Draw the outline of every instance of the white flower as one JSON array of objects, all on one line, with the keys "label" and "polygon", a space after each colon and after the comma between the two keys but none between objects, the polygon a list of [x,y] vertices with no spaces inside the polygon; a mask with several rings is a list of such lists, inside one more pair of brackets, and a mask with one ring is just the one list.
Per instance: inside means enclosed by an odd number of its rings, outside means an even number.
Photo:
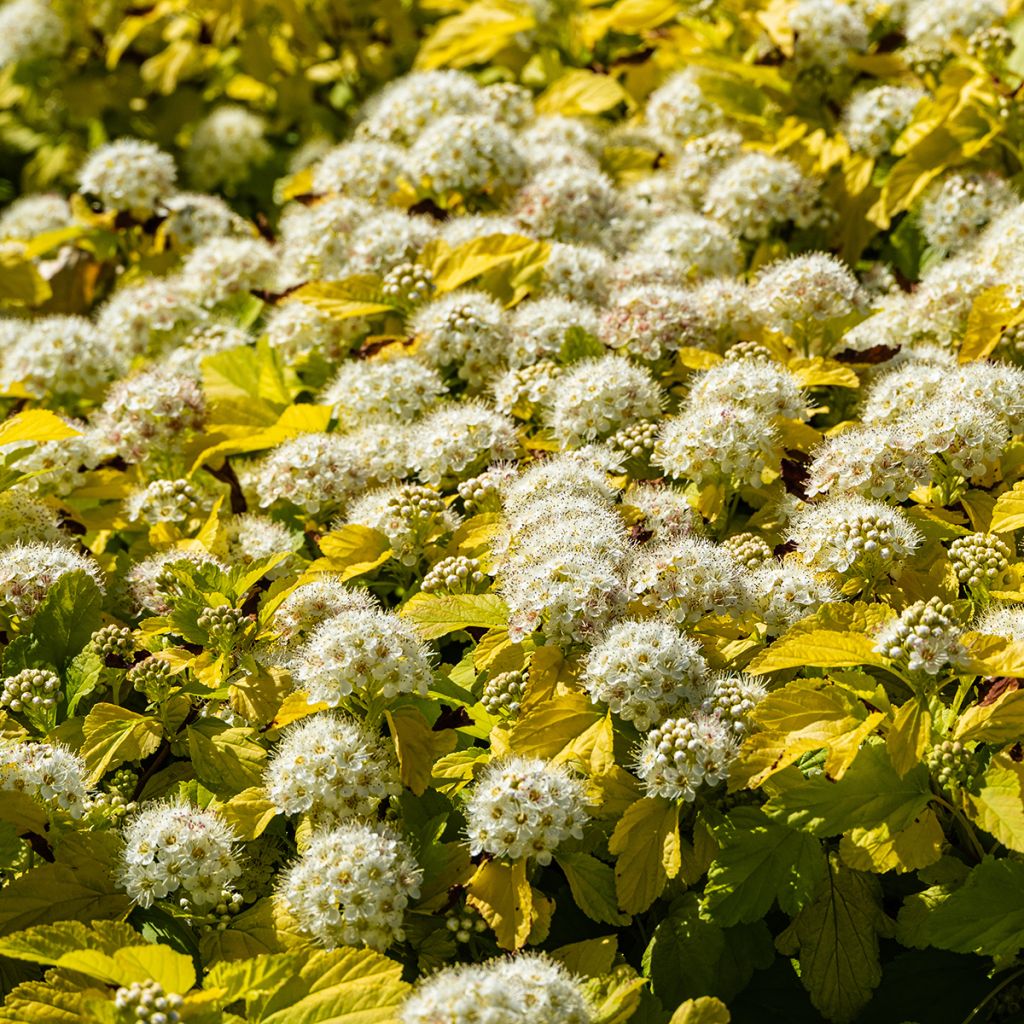
[{"label": "white flower", "polygon": [[697,712],[691,717],[680,717],[667,720],[647,734],[637,754],[637,770],[647,795],[675,801],[693,802],[701,788],[717,786],[727,779],[730,765],[738,750],[738,744],[732,729],[716,715]]},{"label": "white flower", "polygon": [[645,115],[648,123],[657,135],[673,148],[678,147],[692,137],[705,135],[723,126],[725,119],[721,110],[704,95],[695,71],[689,68],[673,75],[648,97]]},{"label": "white flower", "polygon": [[910,42],[920,44],[935,43],[946,49],[952,36],[967,38],[978,29],[987,27],[1005,18],[1007,11],[1005,0],[928,0],[924,2],[918,1],[911,6],[907,19],[905,34]]},{"label": "white flower", "polygon": [[698,703],[700,710],[706,715],[714,715],[738,736],[743,737],[749,730],[751,713],[768,692],[764,684],[755,677],[743,674],[716,673],[705,682]]},{"label": "white flower", "polygon": [[625,620],[612,626],[588,654],[581,681],[594,702],[604,702],[615,713],[641,730],[647,729],[670,715],[682,705],[695,702],[699,685],[707,669],[698,645],[675,625],[655,620]]},{"label": "white flower", "polygon": [[435,368],[455,372],[461,379],[477,385],[506,362],[509,344],[509,330],[505,312],[500,304],[484,292],[469,290],[459,290],[431,301],[416,312],[411,324],[413,333],[419,338],[418,355]]},{"label": "white flower", "polygon": [[[599,335],[606,345],[642,360],[653,362],[683,346],[712,347],[716,338],[697,292],[661,283],[652,283],[629,287],[615,294],[602,313]],[[660,257],[662,265],[674,266],[672,258]],[[613,273],[622,267],[617,263]]]},{"label": "white flower", "polygon": [[293,652],[320,623],[348,610],[368,610],[378,607],[370,591],[347,587],[339,578],[329,574],[323,574],[316,579],[300,584],[288,593],[274,611],[270,621],[276,645],[282,653]]},{"label": "white flower", "polygon": [[444,403],[410,428],[409,459],[421,481],[432,486],[440,486],[446,481],[474,476],[493,462],[514,458],[518,446],[514,422],[481,402]]},{"label": "white flower", "polygon": [[241,106],[226,104],[216,108],[196,124],[184,162],[191,178],[199,188],[209,190],[219,187],[232,187],[244,182],[260,165],[266,163],[274,153],[266,138],[267,124],[264,118]]},{"label": "white flower", "polygon": [[128,138],[106,144],[92,152],[81,169],[79,176],[80,189],[84,194],[96,196],[106,208],[128,212],[140,219],[147,218],[174,189],[176,170],[173,158],[152,143]]},{"label": "white flower", "polygon": [[996,603],[990,606],[972,627],[977,632],[983,635],[1005,637],[1015,642],[1024,642],[1024,609],[1016,605]]},{"label": "white flower", "polygon": [[673,477],[701,484],[723,480],[745,483],[757,488],[761,484],[762,473],[777,442],[777,436],[770,419],[758,410],[721,402],[700,404],[664,421],[652,461]]},{"label": "white flower", "polygon": [[332,363],[344,357],[350,349],[356,337],[366,322],[361,318],[336,319],[309,304],[295,301],[274,308],[267,317],[265,327],[267,342],[290,362],[298,362],[314,354]]},{"label": "white flower", "polygon": [[0,548],[17,543],[40,542],[49,544],[64,541],[65,535],[60,528],[60,518],[55,508],[36,497],[23,486],[16,486],[0,492]]},{"label": "white flower", "polygon": [[338,278],[345,276],[349,253],[349,239],[356,228],[375,213],[375,208],[365,200],[333,195],[310,207],[295,203],[284,210],[279,224],[282,263],[281,280],[283,284],[300,284],[309,281]]},{"label": "white flower", "polygon": [[541,238],[611,247],[614,242],[612,229],[615,221],[623,215],[625,208],[613,182],[600,171],[574,167],[555,167],[537,172],[520,190],[512,202],[512,214],[529,234]]},{"label": "white flower", "polygon": [[396,615],[375,609],[349,608],[321,622],[294,656],[289,667],[296,684],[307,692],[310,703],[323,702],[334,708],[353,695],[365,702],[382,697],[388,699],[405,692],[425,696],[432,678],[428,649],[419,641],[413,628]]},{"label": "white flower", "polygon": [[550,243],[550,251],[544,267],[544,290],[583,303],[601,304],[606,300],[608,291],[608,273],[610,262],[608,255],[602,250],[594,246],[554,241]]},{"label": "white flower", "polygon": [[942,393],[943,388],[949,385],[949,367],[925,363],[914,360],[880,374],[867,389],[861,418],[864,424],[895,424],[906,414],[925,407]]},{"label": "white flower", "polygon": [[755,569],[748,578],[748,586],[753,605],[764,622],[768,636],[780,635],[797,622],[814,612],[824,604],[841,600],[841,595],[825,578],[790,561],[782,562],[772,560]]},{"label": "white flower", "polygon": [[901,429],[881,426],[865,426],[850,429],[829,438],[813,452],[807,488],[808,497],[823,493],[836,494],[855,494],[898,502],[905,500],[910,493],[929,479],[930,469],[925,455],[908,433]]},{"label": "white flower", "polygon": [[368,103],[364,121],[359,126],[359,135],[404,145],[410,144],[428,125],[449,114],[474,112],[480,108],[483,98],[480,87],[474,78],[466,73],[450,70],[437,70],[406,75],[393,81]]},{"label": "white flower", "polygon": [[68,28],[64,20],[46,0],[12,0],[0,8],[0,69],[20,62],[59,57],[64,53],[69,41]]},{"label": "white flower", "polygon": [[188,256],[182,269],[181,280],[185,291],[204,307],[211,307],[239,293],[269,288],[273,285],[277,268],[277,257],[274,249],[262,238],[240,238],[227,236],[211,238],[198,245]]},{"label": "white flower", "polygon": [[661,389],[648,371],[620,356],[609,355],[598,359],[587,359],[575,364],[554,381],[548,419],[554,434],[561,444],[571,447],[606,436],[624,425],[640,419],[651,419],[660,414],[664,399]]},{"label": "white flower", "polygon": [[178,343],[183,343],[187,333],[198,329],[206,323],[207,313],[196,303],[179,277],[147,278],[115,291],[97,313],[95,329],[109,350],[108,359],[116,359],[116,365],[125,369],[136,356],[155,356]]},{"label": "white flower", "polygon": [[465,196],[487,192],[499,192],[520,182],[526,170],[512,131],[487,115],[467,115],[453,114],[433,122],[419,135],[409,152],[409,171],[412,181],[418,185],[425,180],[434,194],[457,192]]},{"label": "white flower", "polygon": [[922,541],[921,535],[900,508],[857,496],[836,496],[816,505],[808,506],[798,512],[791,527],[788,538],[795,543],[804,561],[813,568],[873,577],[890,570],[901,563],[915,551]]},{"label": "white flower", "polygon": [[557,847],[568,838],[582,839],[582,829],[589,819],[585,784],[564,766],[539,758],[511,756],[490,762],[473,787],[466,802],[467,833],[472,854],[487,853],[497,858],[514,861],[531,859],[542,865],[549,864]]},{"label": "white flower", "polygon": [[708,615],[734,614],[744,610],[748,601],[747,590],[737,564],[718,546],[702,538],[684,537],[668,542],[646,546],[635,550],[628,572],[630,589],[648,609],[680,624],[693,623]]},{"label": "white flower", "polygon": [[286,729],[267,766],[265,779],[268,796],[279,812],[290,815],[312,813],[317,820],[329,822],[353,818],[374,819],[381,802],[402,792],[395,753],[384,745],[383,741],[357,720],[337,714],[321,713],[295,723]]},{"label": "white flower", "polygon": [[651,540],[658,542],[684,537],[699,531],[700,520],[683,491],[674,487],[657,483],[642,482],[633,484],[623,497],[623,504],[634,508],[641,513],[643,529],[651,534]]},{"label": "white flower", "polygon": [[164,570],[180,563],[188,563],[196,568],[209,567],[226,572],[228,568],[216,558],[201,551],[176,549],[172,548],[149,556],[134,563],[126,578],[130,595],[138,608],[156,615],[167,614],[173,607],[173,581],[169,581]]},{"label": "white flower", "polygon": [[695,279],[700,277],[733,276],[739,273],[743,266],[743,255],[738,241],[718,222],[694,212],[682,211],[660,220],[636,242],[638,250],[674,264],[682,273],[682,279]]},{"label": "white flower", "polygon": [[789,223],[799,227],[809,227],[819,217],[817,184],[805,176],[790,160],[752,151],[736,157],[712,178],[704,197],[703,208],[705,214],[720,221],[735,234],[754,241],[768,238],[774,230]]},{"label": "white flower", "polygon": [[910,86],[895,86],[883,85],[865,90],[855,95],[846,108],[843,124],[845,134],[852,149],[876,158],[889,151],[892,144],[911,120],[916,107],[926,94],[923,90]]},{"label": "white flower", "polygon": [[88,793],[85,781],[88,773],[83,759],[64,746],[11,739],[0,739],[0,791],[20,791],[44,803],[54,803],[75,818],[82,817]]},{"label": "white flower", "polygon": [[527,366],[543,359],[550,359],[558,356],[566,339],[566,332],[573,328],[579,328],[591,335],[597,335],[599,328],[598,311],[593,307],[574,300],[553,296],[522,303],[516,308],[511,317],[511,338],[509,344],[509,361],[513,367]]},{"label": "white flower", "polygon": [[437,224],[423,217],[410,216],[397,209],[381,209],[357,226],[353,232],[348,247],[349,264],[346,271],[351,274],[371,273],[383,276],[398,265],[413,261],[418,254],[437,233]]},{"label": "white flower", "polygon": [[124,503],[124,513],[131,522],[142,523],[148,527],[150,523],[159,522],[184,524],[200,510],[200,496],[189,480],[179,479],[158,479],[131,494]]},{"label": "white flower", "polygon": [[[303,536],[268,516],[254,513],[246,513],[230,517],[223,523],[223,534],[217,549],[219,553],[223,549],[225,560],[231,565],[246,564],[261,561],[274,555],[295,552],[303,545]],[[267,579],[276,579],[290,571],[295,561],[293,557],[287,557],[267,573]]]},{"label": "white flower", "polygon": [[299,859],[284,874],[278,893],[279,902],[297,921],[301,930],[329,949],[345,946],[365,946],[382,952],[404,937],[403,924],[405,911],[410,901],[418,897],[423,875],[408,844],[392,830],[351,823],[314,835]]},{"label": "white flower", "polygon": [[225,887],[241,874],[241,869],[236,856],[236,836],[216,811],[200,809],[183,802],[170,802],[146,806],[129,824],[124,833],[125,847],[121,857],[120,880],[131,898],[145,908],[179,890],[196,906],[209,906],[218,902]]},{"label": "white flower", "polygon": [[860,53],[866,51],[869,41],[869,29],[863,15],[856,7],[841,0],[800,0],[788,10],[788,22],[795,35],[795,49],[794,58],[798,63],[813,64],[830,70],[845,65],[851,52]]},{"label": "white flower", "polygon": [[102,589],[104,584],[102,570],[91,556],[78,553],[64,544],[39,542],[25,543],[18,542],[0,550],[0,602],[20,617],[25,618],[33,614],[54,584],[66,574],[81,571],[87,573]]},{"label": "white flower", "polygon": [[191,249],[211,238],[222,236],[235,236],[244,237],[253,235],[253,227],[231,209],[227,202],[218,196],[203,193],[179,192],[168,197],[163,204],[167,214],[161,226],[176,248]]},{"label": "white flower", "polygon": [[[70,226],[74,219],[69,203],[63,196],[52,193],[35,193],[24,195],[16,199],[0,212],[0,241],[15,239],[23,240]],[[5,12],[17,5],[13,3],[0,9],[0,20]],[[0,41],[6,37],[0,25]],[[0,67],[4,61],[0,55]]]},{"label": "white flower", "polygon": [[982,227],[1018,204],[1018,200],[1009,184],[995,174],[970,174],[952,173],[934,185],[924,196],[917,215],[918,223],[927,242],[932,248],[944,253],[957,251],[974,240]]},{"label": "white flower", "polygon": [[383,488],[366,492],[350,504],[344,517],[346,522],[367,526],[382,533],[388,538],[393,553],[403,564],[414,566],[419,561],[426,543],[454,530],[460,517],[448,510],[441,494],[429,488],[411,484],[393,484]]},{"label": "white flower", "polygon": [[910,671],[936,675],[947,665],[954,669],[966,663],[969,655],[960,638],[963,631],[956,620],[954,609],[936,596],[926,601],[917,601],[905,608],[901,614],[887,621],[877,632],[875,638],[875,651],[904,666]]},{"label": "white flower", "polygon": [[905,421],[905,428],[918,449],[939,457],[966,479],[976,483],[994,470],[1010,439],[1010,429],[986,406],[965,404],[955,394],[943,396],[917,412]]},{"label": "white flower", "polygon": [[419,983],[400,1011],[401,1024],[484,1024],[486,1014],[486,1024],[590,1024],[592,1017],[588,1002],[578,983],[562,965],[543,954],[520,953],[514,957],[497,959],[481,964],[458,965],[434,974]]},{"label": "white flower", "polygon": [[313,190],[319,194],[341,194],[352,198],[383,203],[398,189],[400,179],[407,176],[408,155],[400,147],[373,140],[344,142],[328,151],[313,168]]},{"label": "white flower", "polygon": [[810,402],[795,374],[773,361],[751,358],[731,358],[731,357],[693,378],[688,399],[690,406],[697,407],[715,402],[726,402],[747,408],[764,416],[798,420],[805,419]]}]

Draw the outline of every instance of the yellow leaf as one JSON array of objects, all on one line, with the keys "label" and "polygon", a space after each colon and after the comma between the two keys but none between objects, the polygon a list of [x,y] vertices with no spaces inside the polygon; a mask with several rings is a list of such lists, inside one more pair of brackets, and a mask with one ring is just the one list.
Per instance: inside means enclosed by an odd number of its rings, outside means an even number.
[{"label": "yellow leaf", "polygon": [[559,695],[536,706],[526,708],[512,729],[510,739],[513,749],[520,754],[541,757],[554,757],[596,723],[604,718],[604,713],[594,705],[586,695],[574,693]]},{"label": "yellow leaf", "polygon": [[374,275],[354,275],[341,280],[309,283],[298,289],[289,297],[289,301],[299,301],[310,305],[337,320],[371,316],[394,311],[394,306],[384,300],[380,290],[380,280]]},{"label": "yellow leaf", "polygon": [[442,293],[451,291],[481,275],[513,264],[518,260],[547,254],[550,247],[521,235],[508,234],[491,234],[462,243],[453,250],[441,245],[437,248],[435,258],[430,267],[437,290]]},{"label": "yellow leaf", "polygon": [[51,297],[52,292],[49,284],[42,276],[32,260],[16,248],[0,251],[0,308],[7,306],[29,307],[39,305]]},{"label": "yellow leaf", "polygon": [[1024,526],[1024,481],[1020,481],[1010,490],[998,496],[993,509],[990,527],[991,532],[997,533],[1012,531]]},{"label": "yellow leaf", "polygon": [[477,909],[494,931],[499,947],[508,950],[520,949],[526,943],[533,925],[533,894],[526,876],[526,862],[521,860],[509,865],[492,860],[483,863],[466,885],[466,902]]},{"label": "yellow leaf", "polygon": [[903,873],[920,869],[935,863],[941,857],[945,839],[941,825],[931,808],[927,808],[907,827],[894,833],[886,823],[871,829],[853,829],[841,839],[839,850],[843,860],[850,868],[881,874],[891,871]]},{"label": "yellow leaf", "polygon": [[526,5],[502,0],[481,0],[471,4],[460,13],[441,22],[421,46],[416,58],[416,68],[426,70],[448,67],[459,68],[488,62],[512,42],[516,35],[532,30],[536,24],[535,17]]},{"label": "yellow leaf", "polygon": [[431,594],[420,592],[409,599],[400,611],[401,616],[409,621],[422,639],[431,640],[465,628],[500,628],[508,626],[508,609],[503,600],[496,594]]},{"label": "yellow leaf", "polygon": [[716,353],[691,346],[683,346],[678,349],[676,355],[677,362],[684,368],[698,371],[710,369],[722,361],[722,357]]},{"label": "yellow leaf", "polygon": [[628,914],[642,913],[660,896],[668,882],[668,874],[665,868],[666,852],[678,845],[679,810],[677,804],[657,797],[645,797],[632,804],[619,820],[609,841],[609,851],[617,857],[615,868],[616,890],[620,908]]},{"label": "yellow leaf", "polygon": [[278,812],[276,807],[269,799],[265,790],[260,787],[250,787],[232,796],[228,802],[220,807],[220,814],[234,830],[239,839],[246,841],[255,839],[263,833],[276,816]]},{"label": "yellow leaf", "polygon": [[827,748],[826,770],[832,778],[840,779],[852,762],[864,740],[885,718],[881,712],[868,712],[863,703],[848,692],[821,679],[800,679],[772,692],[758,705],[752,716],[759,729],[745,741],[730,773],[730,788],[755,787],[794,762],[805,753],[822,748]]},{"label": "yellow leaf", "polygon": [[279,196],[282,203],[300,196],[313,194],[313,167],[307,167],[290,176],[286,177],[275,191],[275,196]]},{"label": "yellow leaf", "polygon": [[856,372],[850,367],[831,359],[816,356],[814,357],[795,357],[790,360],[788,366],[789,370],[794,373],[803,387],[836,386],[856,389],[860,387],[860,380]]},{"label": "yellow leaf", "polygon": [[921,760],[930,743],[932,726],[931,715],[926,704],[915,697],[900,707],[896,714],[886,740],[888,752],[894,768],[900,776],[905,775]]},{"label": "yellow leaf", "polygon": [[128,761],[135,761],[149,756],[157,750],[162,734],[162,728],[159,721],[110,703],[99,703],[91,709],[83,724],[84,743],[80,752],[90,772],[89,781],[94,784],[108,771]]},{"label": "yellow leaf", "polygon": [[980,789],[977,793],[969,792],[964,794],[964,804],[972,819],[982,828],[1009,849],[1020,853],[1024,852],[1024,764],[1017,761],[1008,753],[999,753],[993,758],[983,776]]},{"label": "yellow leaf", "polygon": [[617,81],[613,78],[584,69],[573,69],[568,71],[549,87],[537,100],[537,111],[541,114],[555,114],[567,116],[599,115],[623,103],[630,104],[631,100]]},{"label": "yellow leaf", "polygon": [[35,442],[39,443],[77,436],[81,433],[67,424],[52,412],[41,409],[31,409],[18,414],[0,424],[0,446],[20,442]]},{"label": "yellow leaf", "polygon": [[689,999],[678,1007],[667,1024],[730,1024],[731,1016],[726,1006],[715,997],[705,996],[694,999]]},{"label": "yellow leaf", "polygon": [[964,636],[963,641],[972,658],[968,669],[981,675],[993,676],[1024,677],[1024,642],[1016,641],[1006,637],[997,637],[969,633]]},{"label": "yellow leaf", "polygon": [[455,730],[449,729],[434,731],[420,712],[414,707],[400,707],[385,714],[398,756],[402,782],[417,796],[422,795],[430,784],[433,767],[438,758],[453,751],[457,742]]},{"label": "yellow leaf", "polygon": [[1018,742],[1024,735],[1024,689],[1005,693],[991,704],[971,707],[962,714],[957,722],[954,738],[960,741],[976,741],[998,745]]},{"label": "yellow leaf", "polygon": [[966,330],[960,346],[959,361],[965,363],[986,358],[996,347],[1006,329],[1024,321],[1024,311],[1011,298],[1006,285],[1000,285],[982,290],[974,299],[969,313]]},{"label": "yellow leaf", "polygon": [[325,557],[314,562],[310,568],[314,571],[328,571],[339,574],[343,582],[372,571],[388,560],[392,554],[388,538],[380,532],[359,524],[347,524],[319,539],[318,544]]},{"label": "yellow leaf", "polygon": [[763,674],[780,670],[810,666],[826,668],[835,667],[852,667],[864,665],[883,667],[889,662],[874,650],[874,641],[866,634],[820,629],[782,637],[754,659],[745,670],[752,674]]},{"label": "yellow leaf", "polygon": [[274,728],[279,729],[285,726],[326,709],[328,705],[322,702],[309,703],[307,693],[300,691],[296,691],[288,696],[282,703],[273,721]]}]

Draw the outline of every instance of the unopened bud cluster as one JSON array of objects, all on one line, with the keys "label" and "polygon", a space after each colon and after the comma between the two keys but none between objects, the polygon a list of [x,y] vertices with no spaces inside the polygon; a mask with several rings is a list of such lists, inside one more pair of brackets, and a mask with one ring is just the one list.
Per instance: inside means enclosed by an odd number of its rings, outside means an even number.
[{"label": "unopened bud cluster", "polygon": [[972,788],[980,771],[980,767],[976,752],[958,741],[946,740],[930,749],[926,757],[929,769],[937,784],[944,789],[954,791]]},{"label": "unopened bud cluster", "polygon": [[468,908],[463,908],[449,911],[446,916],[445,925],[447,929],[459,943],[468,943],[474,934],[481,934],[487,930],[487,923],[480,915]]},{"label": "unopened bud cluster", "polygon": [[936,675],[947,665],[956,666],[962,663],[966,656],[966,651],[960,640],[962,630],[956,619],[952,605],[945,604],[936,596],[926,602],[920,601],[911,604],[897,617],[886,622],[877,634],[875,650],[912,671]]},{"label": "unopened bud cluster", "polygon": [[501,507],[501,487],[503,480],[502,475],[493,471],[489,471],[460,483],[457,490],[467,514],[473,515],[488,511],[498,511]]},{"label": "unopened bud cluster", "polygon": [[678,801],[692,802],[703,788],[716,786],[727,779],[729,767],[739,748],[733,730],[716,716],[701,713],[694,717],[681,717],[667,720],[647,734],[640,748],[637,759],[638,772],[648,795]]},{"label": "unopened bud cluster", "polygon": [[131,628],[111,624],[101,628],[92,635],[90,642],[93,649],[105,659],[115,659],[128,660],[136,649]]},{"label": "unopened bud cluster", "polygon": [[704,698],[701,703],[701,710],[706,714],[716,716],[738,736],[742,737],[750,730],[750,715],[767,693],[765,686],[754,677],[745,675],[730,676],[721,674],[709,681]]},{"label": "unopened bud cluster", "polygon": [[493,715],[502,715],[515,716],[520,710],[526,687],[526,678],[521,671],[509,671],[494,675],[485,682],[481,702],[486,710]]},{"label": "unopened bud cluster", "polygon": [[167,661],[154,657],[149,657],[130,668],[127,674],[127,679],[134,689],[146,696],[153,705],[167,698],[173,686],[173,669]]},{"label": "unopened bud cluster", "polygon": [[608,440],[609,447],[624,461],[631,460],[643,463],[649,463],[658,436],[659,426],[654,420],[641,420],[620,428]]},{"label": "unopened bud cluster", "polygon": [[181,909],[201,932],[224,931],[230,926],[232,919],[240,913],[244,907],[244,899],[242,894],[226,887],[221,892],[219,902],[210,908],[198,908],[185,896],[179,902]]},{"label": "unopened bud cluster", "polygon": [[216,606],[204,610],[197,618],[197,626],[206,632],[212,641],[217,642],[228,640],[232,638],[243,629],[247,621],[247,616],[242,609],[226,606]]},{"label": "unopened bud cluster", "polygon": [[427,267],[410,263],[402,263],[392,269],[384,276],[381,286],[382,295],[387,299],[401,305],[410,307],[419,305],[428,300],[433,292],[433,275]]},{"label": "unopened bud cluster", "polygon": [[997,535],[976,533],[965,537],[956,538],[949,546],[949,557],[959,582],[973,589],[989,589],[1002,575],[1008,568],[1011,555],[1010,547]]},{"label": "unopened bud cluster", "polygon": [[37,710],[47,710],[56,706],[60,689],[60,679],[52,670],[30,668],[4,680],[0,692],[0,706],[6,707],[15,713]]},{"label": "unopened bud cluster", "polygon": [[424,578],[420,588],[427,593],[447,592],[452,593],[469,593],[474,591],[478,585],[484,582],[486,577],[480,570],[480,563],[478,559],[459,555],[445,558],[430,569]]},{"label": "unopened bud cluster", "polygon": [[175,993],[165,993],[163,988],[157,981],[133,982],[130,986],[117,988],[114,999],[114,1005],[120,1013],[119,1019],[128,1022],[140,1021],[149,1024],[177,1024],[181,1019],[179,1011],[183,1004],[182,996]]},{"label": "unopened bud cluster", "polygon": [[764,539],[753,533],[742,531],[722,541],[722,546],[733,558],[742,567],[749,570],[755,570],[773,558],[773,550]]}]

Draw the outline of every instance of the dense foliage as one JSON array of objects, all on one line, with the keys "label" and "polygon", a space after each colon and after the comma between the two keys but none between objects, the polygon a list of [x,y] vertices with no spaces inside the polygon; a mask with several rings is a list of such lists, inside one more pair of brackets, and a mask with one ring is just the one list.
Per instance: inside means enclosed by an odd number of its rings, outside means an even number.
[{"label": "dense foliage", "polygon": [[1024,1019],[1024,408],[1023,16],[1003,0],[735,0],[263,2],[9,0],[0,7],[0,167],[10,200],[0,218],[0,1020],[30,1024],[328,1024],[802,1024],[1010,1024]]}]

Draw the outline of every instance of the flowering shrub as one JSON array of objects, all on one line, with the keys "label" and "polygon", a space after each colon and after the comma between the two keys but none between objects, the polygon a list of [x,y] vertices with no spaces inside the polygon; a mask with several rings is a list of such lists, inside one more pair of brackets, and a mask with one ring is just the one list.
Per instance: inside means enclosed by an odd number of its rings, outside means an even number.
[{"label": "flowering shrub", "polygon": [[999,0],[611,2],[121,4],[13,0],[0,4],[0,138],[13,144],[0,230],[0,1023],[763,1024],[1013,1024],[1024,1000],[1024,210],[1024,14]]}]

